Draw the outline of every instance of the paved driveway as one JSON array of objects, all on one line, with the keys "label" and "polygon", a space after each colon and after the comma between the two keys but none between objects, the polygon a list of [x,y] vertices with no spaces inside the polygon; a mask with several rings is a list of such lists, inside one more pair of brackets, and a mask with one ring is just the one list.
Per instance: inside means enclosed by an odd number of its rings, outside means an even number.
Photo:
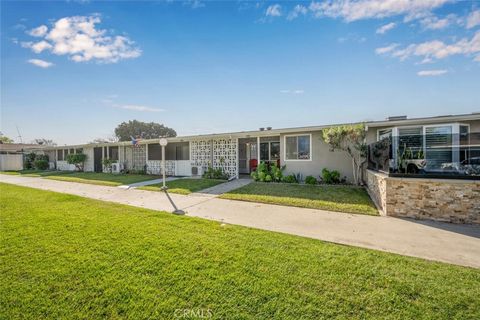
[{"label": "paved driveway", "polygon": [[378,217],[281,206],[227,200],[197,195],[185,196],[171,193],[168,198],[164,193],[133,189],[127,190],[114,187],[101,186],[59,181],[38,178],[0,175],[0,181],[30,187],[77,195],[95,199],[109,201],[157,210],[172,211],[172,202],[180,209],[186,211],[187,215],[233,224],[286,233],[338,243],[379,250],[455,264],[480,268],[480,226],[460,225],[418,221],[388,217]]}]

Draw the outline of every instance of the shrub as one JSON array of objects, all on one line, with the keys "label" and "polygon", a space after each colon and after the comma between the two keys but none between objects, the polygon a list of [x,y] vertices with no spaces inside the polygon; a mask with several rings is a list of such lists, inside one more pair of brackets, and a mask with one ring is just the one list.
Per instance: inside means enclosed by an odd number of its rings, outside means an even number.
[{"label": "shrub", "polygon": [[225,172],[224,172],[223,168],[218,168],[208,167],[207,171],[202,175],[203,178],[210,179],[216,179],[227,180],[229,179],[229,175]]},{"label": "shrub", "polygon": [[267,182],[281,182],[283,177],[283,171],[286,167],[279,168],[276,164],[272,164],[270,165],[262,161],[260,163],[255,171],[251,173],[251,176],[254,181]]},{"label": "shrub", "polygon": [[258,172],[258,180],[261,182],[265,182],[266,173],[264,172]]},{"label": "shrub", "polygon": [[333,184],[340,183],[340,172],[336,170],[333,170],[331,171],[326,168],[325,167],[322,171],[322,181],[327,184]]},{"label": "shrub", "polygon": [[289,174],[291,175],[284,176],[282,180],[282,182],[287,183],[298,183],[297,177],[293,174]]},{"label": "shrub", "polygon": [[48,162],[49,160],[49,159],[48,155],[42,154],[38,154],[40,155],[36,155],[35,160],[44,160]]},{"label": "shrub", "polygon": [[[25,155],[24,160],[24,169],[32,169],[37,168],[36,164],[35,163],[36,160],[42,160],[47,162],[47,169],[48,167],[48,163],[49,159],[48,155],[40,154],[36,154],[32,152],[30,153]],[[41,170],[46,170],[44,169],[38,169]]]},{"label": "shrub", "polygon": [[112,167],[113,163],[117,162],[109,158],[104,158],[102,161],[102,163],[103,167],[107,169],[107,171],[112,172]]},{"label": "shrub", "polygon": [[40,170],[45,170],[49,168],[49,162],[47,160],[41,159],[40,160],[36,160],[34,161],[34,165],[35,169]]},{"label": "shrub", "polygon": [[275,164],[270,167],[270,175],[272,176],[272,180],[276,182],[281,182],[283,177],[283,171],[285,167],[281,168]]},{"label": "shrub", "polygon": [[87,157],[87,155],[82,153],[79,153],[75,154],[68,154],[66,158],[67,163],[75,165],[76,169],[79,171],[83,171],[84,167],[84,162],[86,161]]},{"label": "shrub", "polygon": [[34,162],[36,158],[36,154],[32,152],[30,153],[25,155],[24,160],[24,169],[26,170],[35,168],[34,167]]},{"label": "shrub", "polygon": [[307,176],[305,179],[305,183],[308,184],[313,185],[317,184],[317,179],[315,177],[311,176]]}]

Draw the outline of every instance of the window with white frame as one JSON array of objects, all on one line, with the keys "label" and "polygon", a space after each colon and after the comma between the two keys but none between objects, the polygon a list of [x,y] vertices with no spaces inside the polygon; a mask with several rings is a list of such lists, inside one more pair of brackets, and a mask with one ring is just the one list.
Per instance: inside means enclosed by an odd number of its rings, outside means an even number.
[{"label": "window with white frame", "polygon": [[285,136],[285,160],[311,160],[311,134],[305,135]]}]

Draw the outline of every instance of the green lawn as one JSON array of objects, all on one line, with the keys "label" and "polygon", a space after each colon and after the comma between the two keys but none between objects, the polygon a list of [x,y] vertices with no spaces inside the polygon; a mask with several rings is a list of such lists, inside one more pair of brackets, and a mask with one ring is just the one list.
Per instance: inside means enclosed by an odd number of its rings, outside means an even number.
[{"label": "green lawn", "polygon": [[127,185],[138,182],[156,179],[160,178],[160,176],[151,175],[131,174],[118,174],[104,173],[82,172],[76,172],[72,173],[61,173],[57,175],[52,174],[45,177],[45,178],[55,180],[84,183],[91,184],[111,186]]},{"label": "green lawn", "polygon": [[238,200],[291,206],[354,213],[358,213],[372,215],[378,215],[378,212],[365,189],[359,187],[347,186],[318,186],[291,184],[261,183],[252,183],[248,185],[221,195],[220,197],[226,199]]},{"label": "green lawn", "polygon": [[0,174],[15,175],[19,175],[33,177],[41,177],[48,176],[52,175],[57,176],[68,174],[71,172],[67,171],[46,170],[42,170],[28,169],[30,170],[10,171],[0,171]]},{"label": "green lawn", "polygon": [[[202,179],[197,179],[183,178],[185,179],[180,179],[167,182],[168,191],[172,193],[182,194],[186,195],[195,192],[226,182],[226,180]],[[138,188],[139,189],[154,191],[161,191],[162,184],[154,184],[156,185],[151,185]]]},{"label": "green lawn", "polygon": [[138,182],[157,179],[162,177],[157,175],[125,174],[99,173],[91,172],[82,172],[60,171],[51,171],[47,170],[45,171],[37,170],[24,170],[20,171],[2,171],[1,174],[20,175],[34,177],[44,177],[48,179],[55,180],[90,184],[112,186],[126,185]]},{"label": "green lawn", "polygon": [[74,318],[93,319],[103,318],[158,319],[174,318],[177,309],[210,312],[214,318],[263,319],[379,318],[384,319],[480,319],[480,270],[439,263],[377,251],[333,244],[305,238],[229,225],[211,221],[87,199],[75,196],[4,184],[0,184],[0,319]]}]

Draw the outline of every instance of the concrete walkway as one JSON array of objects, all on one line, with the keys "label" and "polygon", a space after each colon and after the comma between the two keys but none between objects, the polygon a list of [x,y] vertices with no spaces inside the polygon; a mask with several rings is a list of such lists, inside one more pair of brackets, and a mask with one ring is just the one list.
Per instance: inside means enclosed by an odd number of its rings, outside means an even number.
[{"label": "concrete walkway", "polygon": [[224,193],[237,189],[246,185],[250,184],[253,180],[249,179],[236,179],[205,189],[195,193],[190,194],[190,196],[208,196],[215,197]]},{"label": "concrete walkway", "polygon": [[[163,179],[152,179],[154,180],[140,181],[142,182],[133,183],[128,185],[124,185],[118,186],[118,188],[127,189],[134,188],[151,185],[155,184],[159,184],[163,183]],[[178,177],[169,177],[165,179],[167,181],[165,182],[176,180],[181,178]]]},{"label": "concrete walkway", "polygon": [[0,182],[8,183],[82,196],[90,198],[158,210],[172,211],[172,204],[169,199],[179,208],[186,211],[187,215],[233,224],[313,238],[343,244],[379,250],[471,267],[480,268],[480,226],[458,225],[430,222],[426,222],[388,217],[378,217],[272,205],[235,201],[194,195],[184,196],[170,193],[169,197],[164,193],[133,189],[127,190],[111,187],[59,181],[38,178],[0,175]]}]

